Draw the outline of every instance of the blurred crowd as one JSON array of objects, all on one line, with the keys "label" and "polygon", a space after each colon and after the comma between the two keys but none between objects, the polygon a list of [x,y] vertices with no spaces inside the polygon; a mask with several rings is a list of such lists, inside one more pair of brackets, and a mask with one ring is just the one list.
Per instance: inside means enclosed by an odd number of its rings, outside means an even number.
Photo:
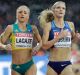
[{"label": "blurred crowd", "polygon": [[[4,31],[5,27],[9,24],[13,24],[11,23],[15,22],[15,11],[18,6],[24,4],[28,5],[30,8],[31,9],[30,22],[33,23],[33,20],[37,26],[39,30],[41,35],[42,35],[42,30],[39,25],[38,19],[37,18],[40,12],[44,9],[45,9],[51,5],[51,3],[54,4],[52,2],[56,1],[54,0],[55,1],[51,0],[52,1],[49,0],[50,1],[50,5],[48,2],[48,0],[45,0],[47,1],[44,0],[44,2],[42,2],[39,0],[39,2],[36,1],[38,0],[33,1],[33,0],[30,1],[32,2],[28,1],[25,2],[25,0],[16,0],[8,1],[10,0],[6,1],[2,0],[4,1],[0,1],[0,34]],[[80,32],[80,2],[74,2],[74,0],[71,2],[71,0],[70,1],[70,2],[65,1],[67,2],[67,11],[65,19],[71,21],[73,21],[75,25],[76,31]],[[73,44],[72,47],[72,55],[71,60],[73,64],[73,70],[76,75],[80,75],[80,43],[75,43],[77,44]],[[11,54],[11,52],[9,51],[2,50],[0,51],[0,55],[3,54],[1,55],[6,54]],[[44,52],[38,52],[37,56],[38,55],[44,55]]]}]

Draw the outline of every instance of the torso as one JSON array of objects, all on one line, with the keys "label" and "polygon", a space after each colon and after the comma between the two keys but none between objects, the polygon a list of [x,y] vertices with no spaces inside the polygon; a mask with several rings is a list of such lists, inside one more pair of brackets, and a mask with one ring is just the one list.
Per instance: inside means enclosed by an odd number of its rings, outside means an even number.
[{"label": "torso", "polygon": [[[12,63],[15,64],[21,64],[25,63],[30,60],[32,59],[32,54],[31,53],[32,49],[33,37],[33,33],[31,28],[30,25],[26,27],[27,29],[23,31],[19,29],[18,25],[16,24],[17,25],[13,25],[12,28],[13,31],[12,32],[11,40],[13,41],[11,41],[12,45]],[[15,27],[16,27],[16,28],[15,29]]]},{"label": "torso", "polygon": [[71,48],[51,48],[50,51],[50,61],[69,61],[71,58]]},{"label": "torso", "polygon": [[12,51],[12,63],[15,64],[22,64],[27,62],[32,59],[31,50],[21,50],[17,51]]},{"label": "torso", "polygon": [[[66,61],[70,60],[71,46],[71,31],[69,27],[68,23],[64,23],[64,28],[62,29],[68,29],[70,35],[65,38],[64,39],[59,41],[57,43],[56,42],[52,48],[51,46],[50,53],[50,61]],[[56,37],[57,37],[58,33],[59,34],[61,30],[61,28],[56,27],[56,24],[55,26],[53,21],[51,24],[52,24],[51,27],[51,29],[49,39],[50,40]]]}]

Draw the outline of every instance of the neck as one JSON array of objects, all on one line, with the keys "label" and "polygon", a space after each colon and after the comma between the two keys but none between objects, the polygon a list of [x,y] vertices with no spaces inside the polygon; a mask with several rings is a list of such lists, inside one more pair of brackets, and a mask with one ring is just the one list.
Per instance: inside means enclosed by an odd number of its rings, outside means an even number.
[{"label": "neck", "polygon": [[18,22],[18,25],[23,27],[24,25],[25,27],[27,23],[23,22]]},{"label": "neck", "polygon": [[55,18],[54,20],[56,24],[56,26],[61,27],[61,28],[64,27],[64,22],[63,18]]},{"label": "neck", "polygon": [[21,30],[24,31],[26,30],[26,24],[28,23],[24,23],[18,22],[18,25]]},{"label": "neck", "polygon": [[64,20],[63,18],[55,18],[54,20],[55,22],[60,24],[61,26],[63,24]]}]

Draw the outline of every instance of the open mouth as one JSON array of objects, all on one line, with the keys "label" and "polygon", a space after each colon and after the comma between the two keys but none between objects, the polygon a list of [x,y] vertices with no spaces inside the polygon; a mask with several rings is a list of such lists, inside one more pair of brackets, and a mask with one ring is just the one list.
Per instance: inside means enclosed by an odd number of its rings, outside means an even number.
[{"label": "open mouth", "polygon": [[25,18],[23,17],[22,17],[20,18]]},{"label": "open mouth", "polygon": [[60,13],[58,14],[62,14],[64,13]]}]

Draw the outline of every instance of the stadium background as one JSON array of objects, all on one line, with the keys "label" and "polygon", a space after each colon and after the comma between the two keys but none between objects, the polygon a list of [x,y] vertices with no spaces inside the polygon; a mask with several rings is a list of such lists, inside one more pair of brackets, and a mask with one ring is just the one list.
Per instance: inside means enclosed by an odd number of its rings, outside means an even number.
[{"label": "stadium background", "polygon": [[[0,34],[2,33],[7,25],[10,24],[14,23],[16,20],[16,16],[15,18],[16,12],[16,8],[21,5],[27,5],[30,9],[31,10],[30,21],[31,24],[35,24],[38,28],[41,36],[42,36],[42,30],[39,24],[39,22],[37,18],[41,11],[50,7],[54,2],[58,1],[60,0],[0,0]],[[65,20],[71,21],[74,22],[76,30],[77,31],[79,31],[80,33],[80,0],[61,0],[65,2],[66,2],[67,8],[66,17],[65,15]],[[12,58],[11,57],[11,53],[12,52],[3,50],[2,52],[0,49],[0,75],[10,75],[10,66]],[[36,63],[38,70],[37,75],[45,75],[46,73],[47,67],[46,65],[48,61],[48,54],[45,54],[41,52],[39,53],[35,56],[33,58],[35,63]],[[80,50],[79,46],[80,48],[80,43],[76,44],[74,44],[73,47],[72,57],[72,61],[77,62],[80,64]],[[38,57],[38,61],[37,59]],[[80,67],[79,68],[80,70]]]}]

